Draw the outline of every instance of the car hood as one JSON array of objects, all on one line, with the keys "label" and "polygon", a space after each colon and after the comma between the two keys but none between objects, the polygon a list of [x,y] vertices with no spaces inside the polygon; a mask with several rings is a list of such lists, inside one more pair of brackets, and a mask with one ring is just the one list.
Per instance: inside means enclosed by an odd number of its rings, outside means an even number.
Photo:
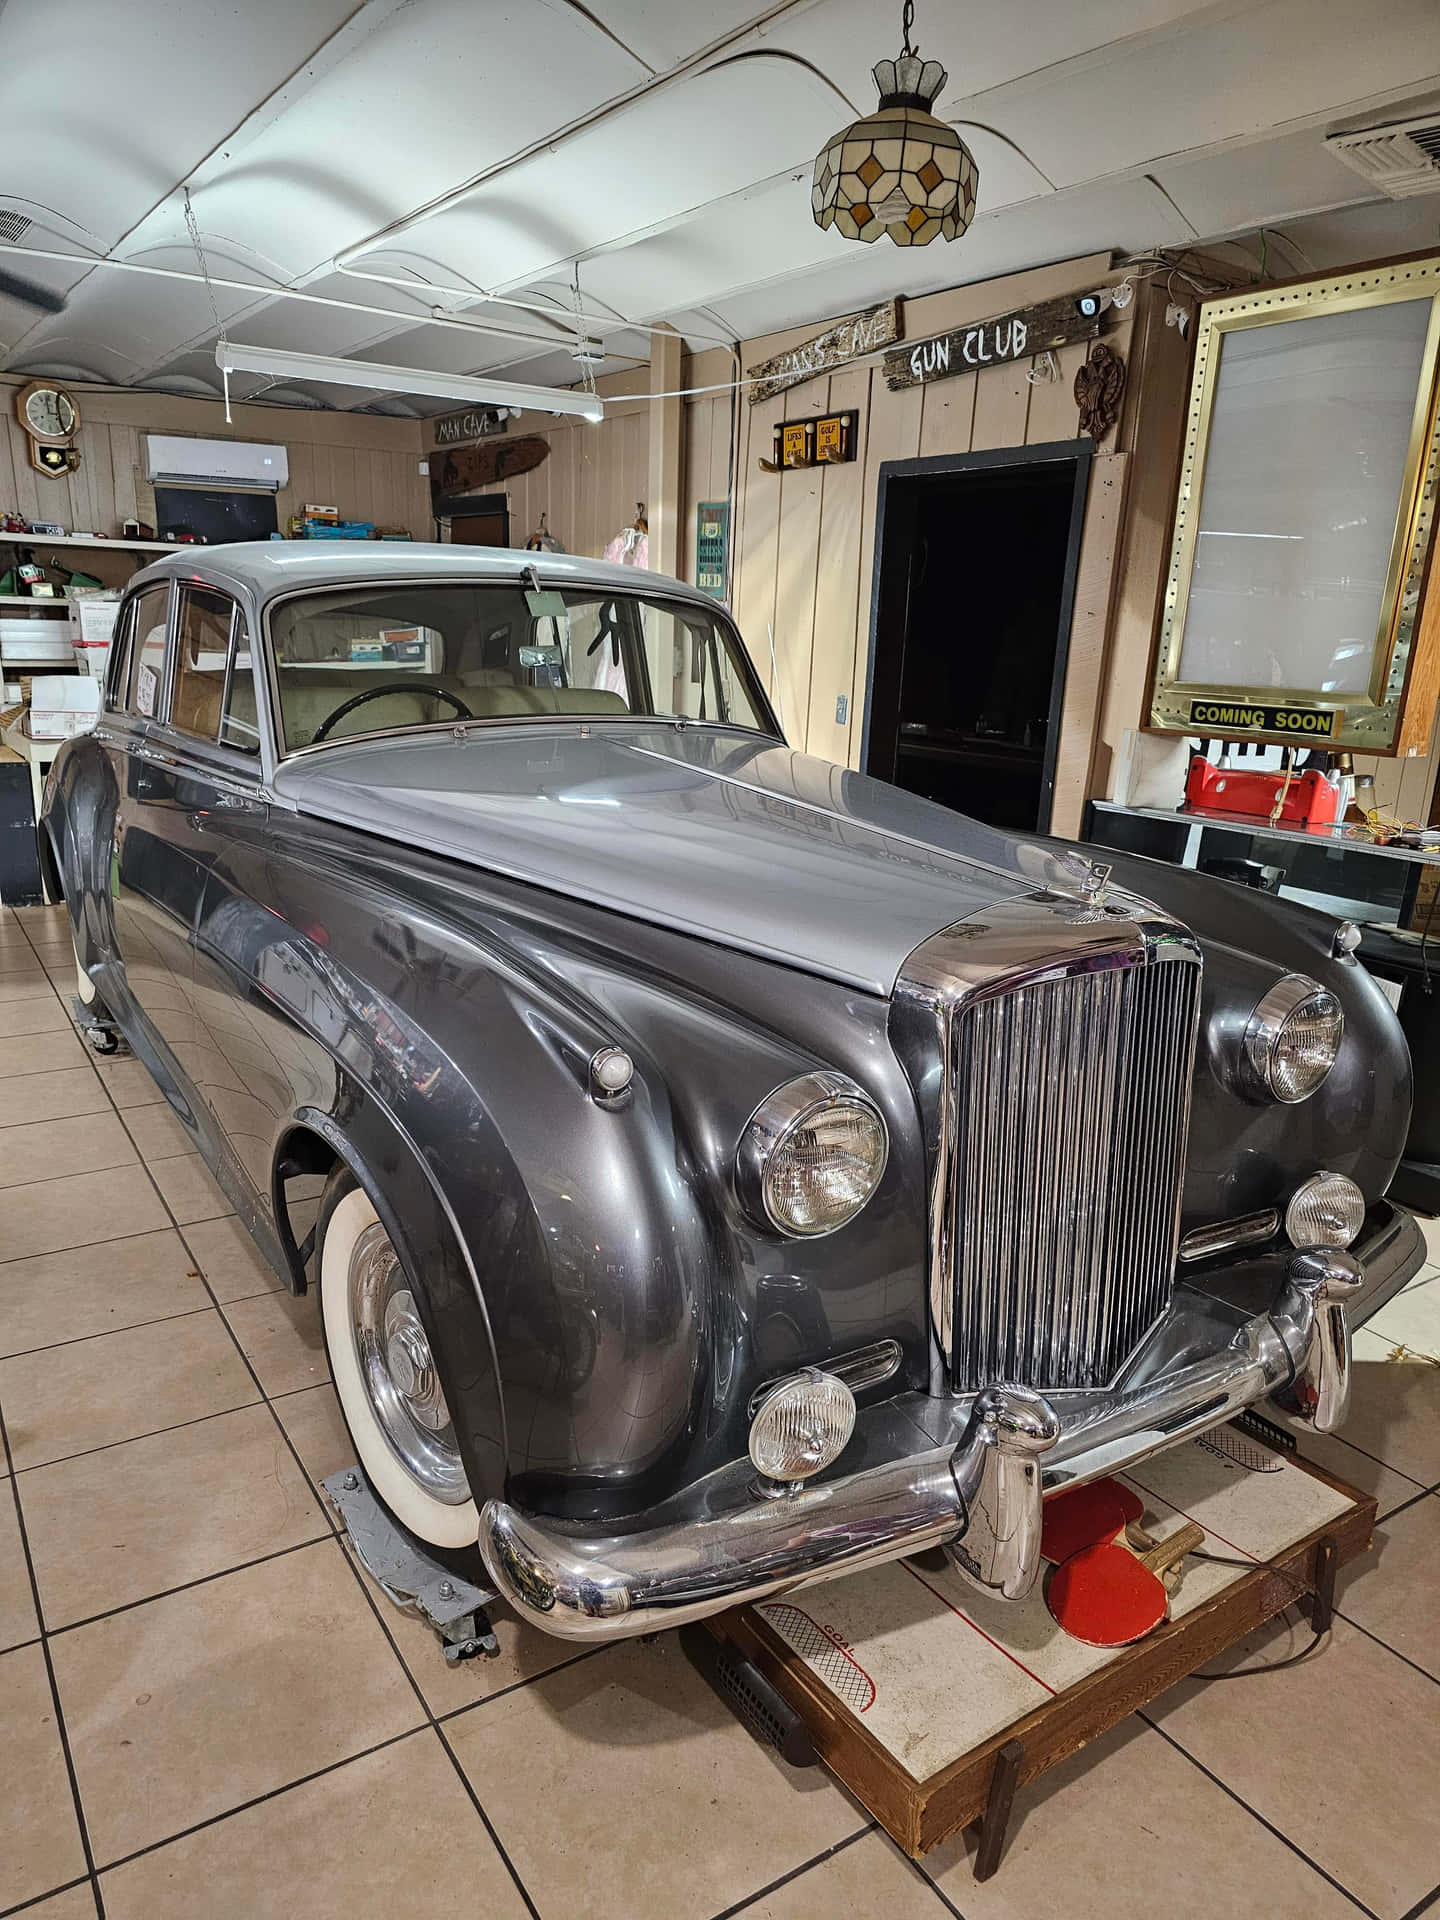
[{"label": "car hood", "polygon": [[558,723],[551,721],[333,745],[283,763],[274,781],[276,794],[308,814],[774,959],[880,994],[889,994],[905,957],[932,933],[1015,894],[1054,884],[1069,891],[1057,843],[1008,835],[880,782],[749,732],[669,723]]}]

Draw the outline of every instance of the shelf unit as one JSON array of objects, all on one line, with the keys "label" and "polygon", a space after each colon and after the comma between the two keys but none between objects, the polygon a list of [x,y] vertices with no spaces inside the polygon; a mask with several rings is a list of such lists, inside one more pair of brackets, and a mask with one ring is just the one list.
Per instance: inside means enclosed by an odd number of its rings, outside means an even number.
[{"label": "shelf unit", "polygon": [[62,547],[78,549],[122,550],[167,553],[183,550],[188,543],[184,543],[106,538],[82,538],[32,533],[4,532],[0,534],[0,543],[15,545]]}]

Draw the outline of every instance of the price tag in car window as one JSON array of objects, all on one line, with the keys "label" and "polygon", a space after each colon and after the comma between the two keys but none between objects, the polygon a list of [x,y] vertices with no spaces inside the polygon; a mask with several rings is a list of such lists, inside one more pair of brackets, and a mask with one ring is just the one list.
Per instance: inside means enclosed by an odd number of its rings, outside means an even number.
[{"label": "price tag in car window", "polygon": [[551,617],[562,621],[567,613],[563,593],[552,590],[535,591],[526,590],[525,599],[529,611],[533,618]]},{"label": "price tag in car window", "polygon": [[141,715],[153,716],[158,688],[158,676],[152,667],[142,663],[138,672],[136,690],[136,705]]}]

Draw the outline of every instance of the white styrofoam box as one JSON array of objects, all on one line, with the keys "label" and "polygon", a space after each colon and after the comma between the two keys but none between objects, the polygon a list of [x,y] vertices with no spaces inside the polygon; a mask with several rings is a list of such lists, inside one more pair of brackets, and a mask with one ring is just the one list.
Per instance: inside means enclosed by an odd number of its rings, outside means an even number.
[{"label": "white styrofoam box", "polygon": [[121,599],[120,593],[90,591],[73,594],[69,601],[69,619],[71,639],[75,646],[110,643]]},{"label": "white styrofoam box", "polygon": [[99,682],[89,675],[65,675],[57,674],[37,678],[32,682],[29,730],[31,738],[38,740],[64,739],[93,727],[98,716],[101,690]]},{"label": "white styrofoam box", "polygon": [[7,664],[43,663],[48,662],[70,664],[72,657],[72,644],[69,622],[52,618],[0,617],[0,654]]}]

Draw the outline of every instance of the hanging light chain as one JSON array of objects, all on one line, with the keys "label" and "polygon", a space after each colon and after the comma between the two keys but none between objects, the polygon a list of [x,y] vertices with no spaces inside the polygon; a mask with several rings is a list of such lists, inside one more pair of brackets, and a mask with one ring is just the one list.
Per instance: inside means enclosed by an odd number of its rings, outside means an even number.
[{"label": "hanging light chain", "polygon": [[911,43],[911,34],[914,22],[914,0],[904,0],[902,12],[903,56],[913,56],[919,52]]},{"label": "hanging light chain", "polygon": [[[189,188],[182,187],[184,205],[184,221],[202,276],[211,311],[218,344],[228,345],[225,324],[219,312],[215,291],[210,278],[207,260],[191,201]],[[228,368],[222,368],[222,377],[227,424],[232,422]]]}]

